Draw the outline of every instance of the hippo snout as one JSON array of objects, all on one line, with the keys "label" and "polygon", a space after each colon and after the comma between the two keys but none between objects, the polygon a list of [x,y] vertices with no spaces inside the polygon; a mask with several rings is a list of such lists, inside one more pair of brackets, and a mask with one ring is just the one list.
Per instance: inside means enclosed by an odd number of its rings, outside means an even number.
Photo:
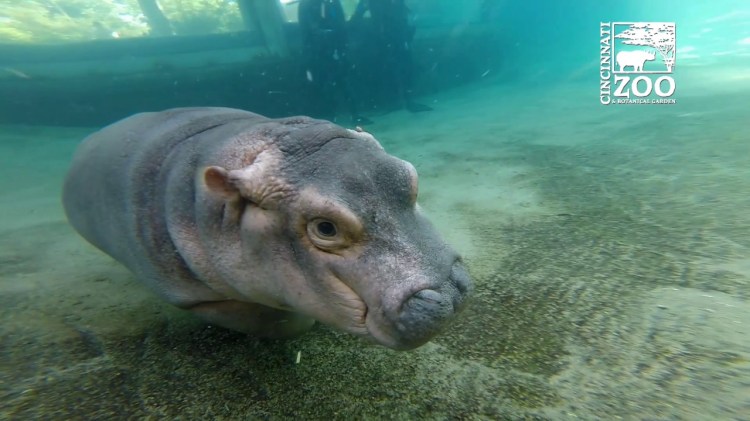
[{"label": "hippo snout", "polygon": [[413,347],[418,346],[427,341],[441,330],[449,319],[462,309],[466,298],[471,291],[471,280],[467,271],[461,262],[457,261],[453,264],[448,279],[438,286],[422,289],[415,292],[404,301],[396,325],[399,333],[407,347]]},{"label": "hippo snout", "polygon": [[452,266],[451,271],[449,278],[449,281],[454,284],[459,293],[459,298],[463,298],[467,294],[470,292],[472,286],[471,282],[471,278],[462,262],[457,260]]}]

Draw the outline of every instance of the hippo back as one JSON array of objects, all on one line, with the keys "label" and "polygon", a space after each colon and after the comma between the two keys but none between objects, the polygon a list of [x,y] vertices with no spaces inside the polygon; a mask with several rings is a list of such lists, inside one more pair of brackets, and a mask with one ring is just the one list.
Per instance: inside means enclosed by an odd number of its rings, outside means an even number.
[{"label": "hippo back", "polygon": [[[194,297],[209,298],[217,294],[195,278],[173,243],[168,231],[165,213],[167,188],[180,189],[179,195],[190,197],[194,195],[193,177],[196,170],[196,156],[208,153],[221,145],[205,143],[211,130],[220,130],[233,121],[247,124],[268,119],[253,113],[229,108],[183,108],[157,113],[140,113],[106,127],[86,138],[77,150],[63,187],[63,203],[69,222],[88,241],[122,263],[169,301],[182,307],[191,305]],[[180,168],[185,183],[166,183],[165,179],[176,166]],[[179,166],[164,165],[167,160],[182,160]]]}]

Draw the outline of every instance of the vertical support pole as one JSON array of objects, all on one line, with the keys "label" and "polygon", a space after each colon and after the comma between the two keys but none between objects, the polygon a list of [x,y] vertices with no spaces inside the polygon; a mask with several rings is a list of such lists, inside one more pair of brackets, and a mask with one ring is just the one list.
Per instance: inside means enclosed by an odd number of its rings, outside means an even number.
[{"label": "vertical support pole", "polygon": [[281,4],[279,0],[238,0],[238,3],[242,17],[246,27],[250,31],[258,31],[264,43],[270,54],[282,57],[288,55],[289,49],[284,28],[285,18]]},{"label": "vertical support pole", "polygon": [[159,5],[157,0],[138,0],[138,3],[147,21],[150,28],[150,34],[154,36],[165,36],[174,35],[169,21],[163,13]]}]

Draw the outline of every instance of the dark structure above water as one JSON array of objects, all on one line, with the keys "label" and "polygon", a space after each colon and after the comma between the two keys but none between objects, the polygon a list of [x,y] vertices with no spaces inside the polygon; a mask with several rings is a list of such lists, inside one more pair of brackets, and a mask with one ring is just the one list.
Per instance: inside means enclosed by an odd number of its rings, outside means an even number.
[{"label": "dark structure above water", "polygon": [[[281,116],[301,114],[316,116],[316,100],[307,93],[305,73],[300,57],[300,41],[296,23],[281,22],[279,26],[283,34],[284,46],[269,47],[268,36],[260,29],[229,33],[198,36],[173,36],[99,40],[81,43],[54,45],[0,45],[0,124],[12,124],[99,126],[138,112],[185,106],[223,106],[247,109],[270,116]],[[414,96],[432,93],[498,71],[501,57],[492,25],[474,25],[419,27],[413,45],[415,68]],[[383,68],[368,51],[365,43],[355,44],[352,49],[356,97],[363,114],[378,114],[398,107],[388,88],[377,78]]]}]

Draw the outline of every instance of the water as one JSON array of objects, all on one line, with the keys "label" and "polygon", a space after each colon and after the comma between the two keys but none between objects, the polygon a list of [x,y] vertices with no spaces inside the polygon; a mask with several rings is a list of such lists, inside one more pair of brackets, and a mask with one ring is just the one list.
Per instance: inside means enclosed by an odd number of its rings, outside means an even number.
[{"label": "water", "polygon": [[[0,2],[2,54],[0,152],[0,336],[0,417],[11,419],[185,418],[190,419],[750,419],[750,143],[748,94],[750,87],[750,7],[743,1],[598,3],[594,2],[498,2],[479,16],[480,2],[410,1],[416,20],[414,100],[434,109],[411,114],[377,84],[378,67],[359,71],[355,85],[360,113],[375,122],[366,126],[390,153],[412,162],[420,174],[420,201],[437,227],[464,256],[477,285],[473,300],[452,326],[424,346],[409,352],[390,351],[320,325],[304,336],[286,341],[262,341],[206,324],[154,297],[125,268],[81,240],[66,222],[60,204],[61,182],[76,146],[89,132],[134,112],[186,105],[221,105],[243,107],[273,116],[320,112],[316,99],[299,90],[297,62],[256,57],[257,66],[247,65],[245,43],[221,35],[241,28],[240,10],[232,3],[198,14],[173,8],[177,2],[160,2],[178,37],[176,43],[147,40],[117,59],[108,40],[114,27],[121,39],[141,39],[145,21],[127,14],[134,2],[91,2],[90,13],[80,12],[86,1],[28,2],[28,7],[57,8],[51,21],[18,12],[15,2]],[[625,21],[676,22],[675,104],[600,105],[599,100],[599,23]],[[74,30],[100,21],[106,30],[84,36]],[[222,45],[222,54],[196,53],[191,47]],[[346,107],[338,107],[336,121],[352,127]],[[100,43],[75,45],[81,38],[101,37]],[[357,2],[344,2],[348,14]],[[366,50],[356,60],[369,60]]]}]

